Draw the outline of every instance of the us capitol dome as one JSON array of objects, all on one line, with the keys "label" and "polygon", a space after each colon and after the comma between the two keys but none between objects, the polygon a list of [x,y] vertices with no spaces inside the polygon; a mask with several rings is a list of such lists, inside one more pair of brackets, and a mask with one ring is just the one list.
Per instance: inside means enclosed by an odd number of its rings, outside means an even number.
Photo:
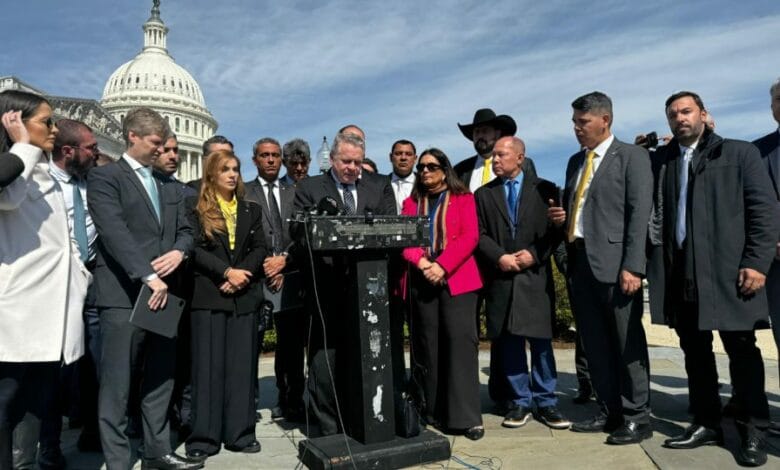
[{"label": "us capitol dome", "polygon": [[215,134],[218,124],[207,108],[201,88],[189,72],[177,64],[168,52],[166,43],[168,30],[160,17],[159,0],[154,0],[150,18],[143,24],[144,38],[144,49],[131,60],[120,66],[110,77],[105,86],[101,101],[102,107],[120,123],[130,109],[141,106],[149,107],[160,113],[168,122],[178,138],[180,163],[176,178],[185,181],[201,178],[203,167],[201,151],[202,142]]}]

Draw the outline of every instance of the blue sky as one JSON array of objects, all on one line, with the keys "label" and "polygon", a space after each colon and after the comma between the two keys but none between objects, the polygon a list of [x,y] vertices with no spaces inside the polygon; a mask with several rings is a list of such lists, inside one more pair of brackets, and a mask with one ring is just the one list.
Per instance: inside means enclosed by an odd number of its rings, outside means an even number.
[{"label": "blue sky", "polygon": [[[720,135],[751,140],[776,127],[769,109],[769,86],[780,74],[780,4],[777,0],[643,1],[426,1],[369,2],[346,0],[322,1],[162,0],[161,15],[169,29],[168,52],[197,79],[223,134],[232,140],[243,160],[245,177],[255,176],[250,159],[252,142],[267,135],[285,141],[296,136],[306,139],[315,153],[324,135],[330,141],[337,128],[354,121],[367,131],[367,154],[387,173],[389,146],[399,137],[414,141],[419,149],[437,145],[456,162],[475,153],[455,124],[470,122],[476,109],[487,106],[514,119],[541,176],[561,183],[567,159],[578,148],[571,127],[571,100],[596,89],[613,97],[615,115],[614,134],[630,142],[639,131],[667,132],[662,103],[673,92],[687,88],[699,92],[715,118]],[[99,99],[110,73],[142,49],[141,25],[149,16],[152,0],[131,2],[34,0],[6,4],[4,25],[5,51],[0,57],[0,75],[13,75],[52,94]]]}]

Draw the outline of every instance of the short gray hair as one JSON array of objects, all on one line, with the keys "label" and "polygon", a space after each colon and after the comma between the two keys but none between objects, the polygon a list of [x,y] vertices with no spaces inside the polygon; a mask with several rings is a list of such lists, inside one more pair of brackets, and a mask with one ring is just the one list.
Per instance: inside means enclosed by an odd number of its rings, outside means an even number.
[{"label": "short gray hair", "polygon": [[281,146],[277,140],[270,137],[265,137],[260,139],[254,143],[252,153],[253,157],[256,156],[258,147],[263,144],[271,144],[275,145],[281,149]]},{"label": "short gray hair", "polygon": [[349,133],[339,133],[334,138],[330,153],[330,158],[333,159],[338,154],[340,146],[345,144],[354,146],[360,148],[365,154],[365,141],[359,136],[355,134]]},{"label": "short gray hair", "polygon": [[776,92],[780,89],[780,77],[778,77],[771,86],[770,89],[770,96],[774,96]]},{"label": "short gray hair", "polygon": [[283,147],[283,160],[286,164],[290,158],[303,158],[307,162],[311,161],[310,152],[310,148],[308,144],[304,139],[296,138],[285,143]]}]

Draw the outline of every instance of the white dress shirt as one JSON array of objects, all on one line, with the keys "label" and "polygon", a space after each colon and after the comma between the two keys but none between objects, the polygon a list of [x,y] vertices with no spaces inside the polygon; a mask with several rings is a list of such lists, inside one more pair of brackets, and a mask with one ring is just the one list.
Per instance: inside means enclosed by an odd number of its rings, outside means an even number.
[{"label": "white dress shirt", "polygon": [[[603,141],[593,150],[595,153],[593,160],[591,173],[584,190],[583,195],[579,202],[579,206],[577,209],[574,232],[574,238],[584,238],[583,224],[582,219],[582,210],[588,195],[590,185],[608,149],[612,144],[614,140],[614,136],[610,134],[608,138]],[[583,164],[578,171],[575,187],[575,192],[578,185],[587,160],[583,159]],[[569,214],[573,212],[573,208],[570,208]],[[585,149],[586,155],[589,150]],[[573,193],[572,198],[575,197]]]},{"label": "white dress shirt", "polygon": [[78,187],[81,194],[85,212],[88,249],[88,261],[94,260],[96,255],[96,248],[97,232],[88,210],[86,181],[79,180],[73,177],[53,162],[49,164],[49,172],[53,178],[57,181],[60,186],[66,207],[68,223],[71,238],[75,241],[74,220],[74,211],[73,188],[74,184]]},{"label": "white dress shirt", "polygon": [[396,202],[397,214],[400,215],[402,210],[404,200],[410,196],[414,186],[415,176],[413,172],[405,177],[400,177],[394,171],[391,175],[391,185],[395,196]]},{"label": "white dress shirt", "polygon": [[[342,203],[344,203],[343,190],[343,183],[340,182],[333,171],[331,169],[330,174],[336,184],[337,189],[341,198]],[[355,209],[357,212],[358,203],[358,199],[356,187],[356,183],[352,183],[350,186],[353,197],[355,204]]]},{"label": "white dress shirt", "polygon": [[[487,160],[480,155],[477,155],[476,162],[471,177],[469,184],[469,190],[473,193],[482,186],[482,179],[483,169]],[[493,172],[492,165],[488,167],[489,175],[488,181],[489,181],[495,178],[495,174]]]},{"label": "white dress shirt", "polygon": [[280,182],[279,177],[273,181],[268,181],[259,176],[257,178],[258,183],[260,184],[268,206],[270,213],[270,202],[268,199],[268,184],[272,185],[272,191],[274,195],[280,215],[281,216],[280,188]]}]

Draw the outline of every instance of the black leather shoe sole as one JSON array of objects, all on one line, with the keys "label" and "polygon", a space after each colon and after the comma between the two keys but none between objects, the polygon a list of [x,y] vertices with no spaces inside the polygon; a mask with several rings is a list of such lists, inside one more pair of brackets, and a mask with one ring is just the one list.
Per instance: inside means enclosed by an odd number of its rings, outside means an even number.
[{"label": "black leather shoe sole", "polygon": [[614,433],[609,435],[606,440],[606,443],[612,445],[618,445],[637,444],[643,441],[643,440],[651,438],[653,434],[652,428],[648,425],[645,427],[640,428],[633,432],[627,433],[622,433],[620,429]]},{"label": "black leather shoe sole", "polygon": [[257,453],[261,451],[261,444],[256,440],[246,446],[240,447],[226,446],[225,448],[230,451],[234,452],[247,453]]}]

